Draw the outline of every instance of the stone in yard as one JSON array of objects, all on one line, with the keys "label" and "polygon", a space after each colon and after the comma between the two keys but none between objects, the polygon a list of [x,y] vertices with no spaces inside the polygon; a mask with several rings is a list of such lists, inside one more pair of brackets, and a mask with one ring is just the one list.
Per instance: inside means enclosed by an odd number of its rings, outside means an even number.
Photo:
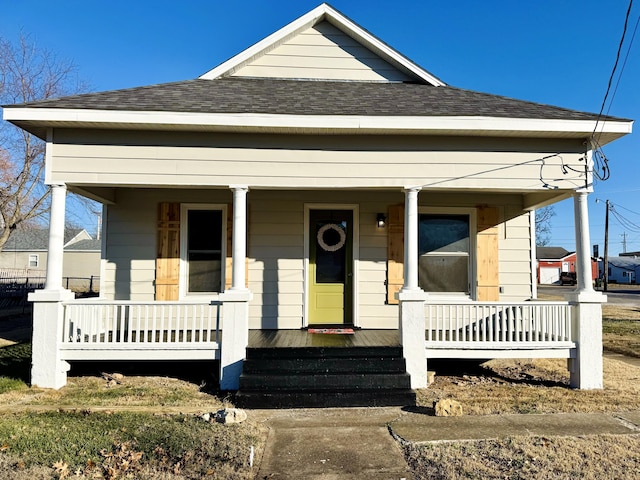
[{"label": "stone in yard", "polygon": [[451,399],[442,399],[434,403],[435,415],[438,416],[463,416],[462,405],[458,401]]},{"label": "stone in yard", "polygon": [[216,422],[225,424],[240,423],[247,419],[247,415],[245,411],[241,409],[231,408],[226,408],[216,412],[215,417]]}]

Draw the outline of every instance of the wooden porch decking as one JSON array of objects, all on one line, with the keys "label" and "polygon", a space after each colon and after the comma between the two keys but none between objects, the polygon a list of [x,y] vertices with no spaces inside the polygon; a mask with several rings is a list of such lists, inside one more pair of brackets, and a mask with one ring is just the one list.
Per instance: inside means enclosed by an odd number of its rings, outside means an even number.
[{"label": "wooden porch decking", "polygon": [[352,334],[323,334],[309,333],[305,330],[249,330],[249,348],[273,348],[326,347],[375,347],[379,346],[390,347],[400,347],[400,339],[398,330],[357,330]]}]

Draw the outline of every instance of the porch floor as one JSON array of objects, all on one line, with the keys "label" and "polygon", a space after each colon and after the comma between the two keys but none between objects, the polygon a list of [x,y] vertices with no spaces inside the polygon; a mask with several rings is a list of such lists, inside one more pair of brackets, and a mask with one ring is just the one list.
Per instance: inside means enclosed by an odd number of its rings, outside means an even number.
[{"label": "porch floor", "polygon": [[321,334],[309,333],[304,330],[249,330],[249,348],[267,348],[330,347],[375,347],[379,346],[390,347],[400,347],[400,339],[398,330],[357,330],[352,334]]}]

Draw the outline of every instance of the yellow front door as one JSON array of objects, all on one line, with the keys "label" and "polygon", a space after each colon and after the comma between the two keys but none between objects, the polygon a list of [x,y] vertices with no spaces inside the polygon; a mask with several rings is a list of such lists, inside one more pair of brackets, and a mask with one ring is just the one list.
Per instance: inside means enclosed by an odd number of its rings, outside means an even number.
[{"label": "yellow front door", "polygon": [[349,210],[311,210],[310,215],[309,249],[310,253],[309,286],[309,315],[308,324],[313,325],[319,325],[352,324],[352,279],[353,265],[352,242],[352,228],[353,212]]}]

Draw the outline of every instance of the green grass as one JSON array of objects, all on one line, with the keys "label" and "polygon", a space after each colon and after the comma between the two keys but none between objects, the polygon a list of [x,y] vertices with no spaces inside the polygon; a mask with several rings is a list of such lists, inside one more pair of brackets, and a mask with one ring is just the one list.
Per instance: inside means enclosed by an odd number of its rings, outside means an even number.
[{"label": "green grass", "polygon": [[635,335],[640,337],[640,321],[636,320],[622,320],[603,318],[603,333],[613,334],[618,335]]},{"label": "green grass", "polygon": [[[14,468],[19,468],[18,463],[27,468],[34,465],[51,466],[59,462],[67,465],[70,471],[85,471],[89,467],[103,469],[111,468],[120,473],[131,473],[133,467],[152,468],[154,472],[180,472],[188,478],[249,478],[248,460],[251,446],[260,446],[263,440],[260,430],[250,423],[226,425],[208,423],[194,416],[163,416],[141,413],[76,413],[48,412],[50,413],[4,415],[0,424],[0,442],[6,455],[16,460]],[[214,476],[224,471],[224,475],[219,477]]]},{"label": "green grass", "polygon": [[31,358],[31,343],[20,343],[0,348],[0,394],[15,390],[19,390],[26,389],[30,378]]}]

